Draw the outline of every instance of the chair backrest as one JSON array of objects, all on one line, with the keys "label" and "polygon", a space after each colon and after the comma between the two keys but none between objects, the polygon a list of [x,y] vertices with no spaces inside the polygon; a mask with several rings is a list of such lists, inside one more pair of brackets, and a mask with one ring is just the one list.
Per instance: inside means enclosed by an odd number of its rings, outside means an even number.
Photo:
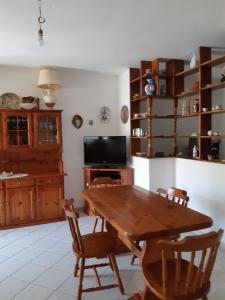
[{"label": "chair backrest", "polygon": [[79,227],[78,220],[79,215],[78,214],[76,211],[74,204],[74,199],[70,198],[72,199],[63,199],[63,207],[65,211],[65,214],[67,218],[69,225],[71,233],[73,240],[73,249],[78,253],[83,254],[84,252],[82,241],[82,239]]},{"label": "chair backrest", "polygon": [[100,177],[96,178],[91,182],[88,183],[88,188],[90,189],[101,188],[105,188],[109,187],[118,186],[121,184],[120,180],[115,180],[109,177]]},{"label": "chair backrest", "polygon": [[173,187],[169,189],[168,190],[160,188],[157,189],[157,193],[161,196],[173,201],[183,206],[187,206],[189,199],[188,195],[187,197],[187,192],[184,190],[178,189]]},{"label": "chair backrest", "polygon": [[[200,289],[209,282],[215,261],[219,245],[223,234],[223,230],[221,229],[217,232],[211,232],[203,235],[187,237],[177,242],[173,242],[162,240],[158,242],[158,249],[161,253],[162,263],[162,281],[163,293],[167,295],[167,282],[169,277],[172,276],[174,278],[176,287],[178,287],[182,276],[182,280],[184,288],[184,295],[192,294]],[[175,265],[175,269],[171,270],[168,267],[168,262],[170,259],[172,253],[174,255]],[[182,256],[185,252],[185,262],[187,267],[182,273]],[[187,256],[188,252],[191,258],[187,261]],[[186,277],[184,283],[184,276]]]}]

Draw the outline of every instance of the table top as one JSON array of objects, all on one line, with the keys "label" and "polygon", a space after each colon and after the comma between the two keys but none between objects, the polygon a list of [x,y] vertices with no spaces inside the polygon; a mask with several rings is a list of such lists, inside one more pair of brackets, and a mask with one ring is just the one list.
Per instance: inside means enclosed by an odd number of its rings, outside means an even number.
[{"label": "table top", "polygon": [[192,231],[210,227],[213,222],[211,218],[205,215],[176,203],[137,186],[129,186],[127,185],[100,189],[84,190],[81,194],[84,198],[89,203],[121,234],[125,234],[129,239],[136,240],[145,240],[154,237]]}]

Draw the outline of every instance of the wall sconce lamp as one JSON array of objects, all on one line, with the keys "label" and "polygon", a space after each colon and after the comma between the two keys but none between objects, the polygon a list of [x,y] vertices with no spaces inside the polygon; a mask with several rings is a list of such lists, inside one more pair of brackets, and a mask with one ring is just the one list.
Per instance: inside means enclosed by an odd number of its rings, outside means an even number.
[{"label": "wall sconce lamp", "polygon": [[38,83],[37,86],[43,90],[43,97],[45,104],[48,108],[53,108],[55,104],[56,100],[55,96],[54,95],[54,91],[60,88],[61,86],[61,82],[60,84],[58,73],[56,70],[50,69],[41,69],[39,73]]}]

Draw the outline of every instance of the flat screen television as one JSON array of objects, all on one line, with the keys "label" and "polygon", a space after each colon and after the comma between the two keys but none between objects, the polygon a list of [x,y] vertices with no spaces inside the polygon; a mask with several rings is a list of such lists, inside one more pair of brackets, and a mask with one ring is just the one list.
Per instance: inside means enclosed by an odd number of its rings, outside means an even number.
[{"label": "flat screen television", "polygon": [[84,142],[84,164],[95,167],[100,166],[125,166],[127,162],[126,157],[126,136],[86,136],[83,138]]}]

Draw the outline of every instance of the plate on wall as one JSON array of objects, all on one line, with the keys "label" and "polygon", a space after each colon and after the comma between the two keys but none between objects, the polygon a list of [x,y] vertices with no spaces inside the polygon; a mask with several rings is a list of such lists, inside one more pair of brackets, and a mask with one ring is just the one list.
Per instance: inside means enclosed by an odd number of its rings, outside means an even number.
[{"label": "plate on wall", "polygon": [[17,95],[13,93],[5,93],[1,95],[2,105],[3,108],[15,109],[19,109],[20,108],[21,98]]}]

